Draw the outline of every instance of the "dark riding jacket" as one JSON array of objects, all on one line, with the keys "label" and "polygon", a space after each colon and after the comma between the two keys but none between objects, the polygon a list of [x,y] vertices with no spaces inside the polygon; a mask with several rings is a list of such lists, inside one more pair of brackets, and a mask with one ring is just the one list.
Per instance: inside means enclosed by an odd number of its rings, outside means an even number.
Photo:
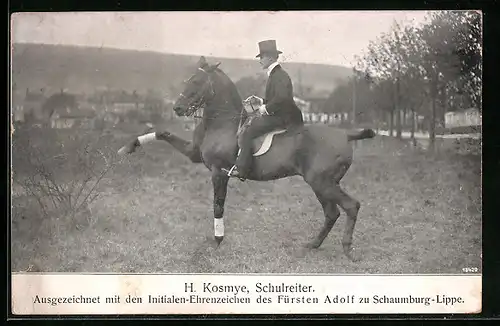
[{"label": "dark riding jacket", "polygon": [[303,118],[300,110],[293,100],[293,88],[291,80],[289,76],[281,66],[277,65],[271,72],[266,85],[266,89],[264,103],[266,105],[266,109],[269,115],[279,117],[283,120],[286,125],[303,124]]}]

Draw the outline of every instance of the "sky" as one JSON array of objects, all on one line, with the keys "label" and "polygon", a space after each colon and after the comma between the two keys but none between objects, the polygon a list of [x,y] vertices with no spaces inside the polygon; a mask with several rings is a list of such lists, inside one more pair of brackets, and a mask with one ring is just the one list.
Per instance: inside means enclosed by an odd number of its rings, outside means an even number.
[{"label": "sky", "polygon": [[308,11],[255,12],[81,12],[59,13],[17,13],[12,16],[11,41],[17,43],[39,43],[104,47],[183,54],[252,59],[258,52],[258,42],[267,39],[276,39],[278,49],[284,52],[279,59],[283,62],[298,62],[317,63],[350,66],[355,56],[361,54],[371,41],[389,30],[394,20],[415,24],[422,24],[428,11]]}]

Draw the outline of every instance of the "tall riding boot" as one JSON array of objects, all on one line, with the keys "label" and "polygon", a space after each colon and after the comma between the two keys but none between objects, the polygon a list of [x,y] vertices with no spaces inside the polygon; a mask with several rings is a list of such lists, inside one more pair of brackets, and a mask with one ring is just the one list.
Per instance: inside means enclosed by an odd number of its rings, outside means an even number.
[{"label": "tall riding boot", "polygon": [[247,145],[243,145],[241,149],[241,153],[240,154],[236,160],[236,165],[239,175],[239,176],[243,177],[247,176],[251,167],[251,163],[250,159],[252,158],[252,146]]},{"label": "tall riding boot", "polygon": [[234,171],[233,175],[242,178],[246,178],[250,172],[253,146],[252,145],[252,138],[243,135],[241,150],[239,155],[236,160],[236,171]]}]

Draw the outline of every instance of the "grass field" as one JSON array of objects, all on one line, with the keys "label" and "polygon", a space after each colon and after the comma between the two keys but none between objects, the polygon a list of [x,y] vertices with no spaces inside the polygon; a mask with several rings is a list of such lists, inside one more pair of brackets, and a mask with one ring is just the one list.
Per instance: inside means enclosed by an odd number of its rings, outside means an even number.
[{"label": "grass field", "polygon": [[[92,272],[241,273],[460,273],[463,267],[481,267],[481,213],[480,156],[431,155],[416,152],[394,139],[379,137],[373,140],[360,142],[355,150],[354,163],[342,182],[344,189],[362,203],[355,230],[353,246],[359,261],[351,262],[343,255],[341,241],[345,218],[344,212],[322,246],[314,251],[302,246],[316,236],[324,221],[323,212],[312,191],[299,176],[270,182],[230,181],[225,210],[225,240],[217,250],[213,238],[212,191],[209,171],[202,165],[194,165],[166,143],[152,143],[130,156],[104,181],[107,188],[102,197],[91,205],[91,212],[73,219],[55,214],[47,219],[41,216],[32,200],[25,196],[14,196],[12,216],[12,271]],[[116,140],[116,150],[129,139]]]}]

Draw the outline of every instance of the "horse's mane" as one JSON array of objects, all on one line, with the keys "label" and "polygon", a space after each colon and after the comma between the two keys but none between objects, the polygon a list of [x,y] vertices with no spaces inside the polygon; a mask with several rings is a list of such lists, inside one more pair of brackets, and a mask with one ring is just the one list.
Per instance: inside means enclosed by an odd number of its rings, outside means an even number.
[{"label": "horse's mane", "polygon": [[232,103],[237,111],[240,112],[243,108],[242,98],[241,97],[236,86],[232,81],[220,68],[217,68],[214,70],[221,79],[225,87],[226,85],[230,91],[231,95]]}]

